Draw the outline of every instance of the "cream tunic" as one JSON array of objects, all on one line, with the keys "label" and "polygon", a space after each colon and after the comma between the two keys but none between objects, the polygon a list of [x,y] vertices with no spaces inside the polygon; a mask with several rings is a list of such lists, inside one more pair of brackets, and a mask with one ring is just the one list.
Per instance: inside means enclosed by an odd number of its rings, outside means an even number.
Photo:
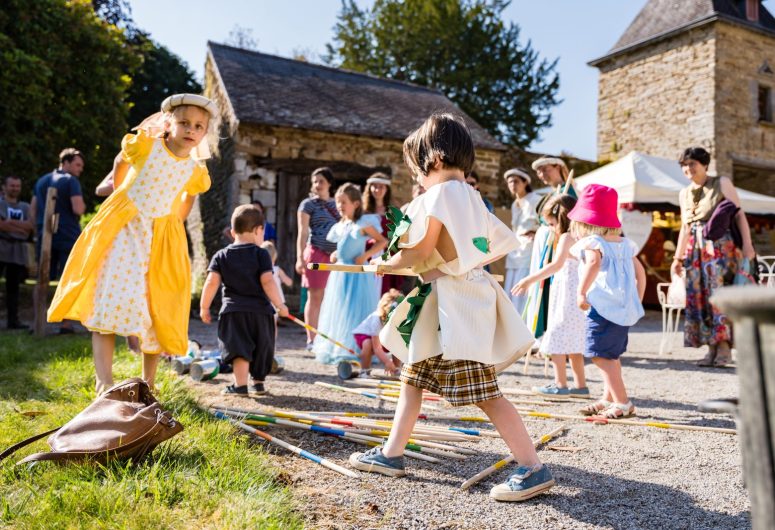
[{"label": "cream tunic", "polygon": [[[507,254],[516,248],[517,241],[511,230],[487,210],[478,192],[462,181],[449,181],[434,186],[411,202],[406,212],[412,223],[399,243],[399,248],[413,248],[424,238],[427,228],[428,217],[435,217],[444,225],[455,246],[457,258],[445,263],[436,250],[430,260],[413,268],[419,273],[436,268],[447,274],[432,282],[432,289],[423,306],[407,346],[396,327],[406,318],[410,306],[407,300],[417,293],[417,288],[395,309],[379,336],[383,344],[403,362],[415,363],[441,354],[443,359],[471,360],[495,366],[500,372],[518,359],[532,346],[534,339],[514,308],[504,290],[482,267],[485,262]],[[489,248],[481,250],[483,240],[487,241]]]}]

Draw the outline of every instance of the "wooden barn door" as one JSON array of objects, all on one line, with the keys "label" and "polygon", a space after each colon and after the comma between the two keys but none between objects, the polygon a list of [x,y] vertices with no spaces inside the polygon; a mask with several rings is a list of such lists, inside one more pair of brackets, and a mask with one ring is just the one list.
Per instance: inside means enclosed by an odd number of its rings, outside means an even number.
[{"label": "wooden barn door", "polygon": [[295,278],[294,285],[292,289],[292,293],[299,293],[300,278],[295,272],[296,255],[297,221],[297,209],[302,200],[309,196],[310,180],[309,174],[288,173],[280,171],[277,178],[277,227],[278,265],[287,273]]}]

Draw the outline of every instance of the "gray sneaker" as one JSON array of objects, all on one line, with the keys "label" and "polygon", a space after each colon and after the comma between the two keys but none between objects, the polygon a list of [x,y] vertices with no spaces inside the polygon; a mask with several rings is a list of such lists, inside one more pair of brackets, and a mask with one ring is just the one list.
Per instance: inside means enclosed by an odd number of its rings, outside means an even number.
[{"label": "gray sneaker", "polygon": [[403,456],[389,458],[382,454],[381,447],[375,447],[364,453],[354,453],[350,456],[349,461],[350,465],[358,470],[366,472],[375,472],[394,477],[401,477],[406,475]]},{"label": "gray sneaker", "polygon": [[585,397],[585,398],[590,396],[590,392],[588,388],[584,387],[585,388],[570,388],[569,391],[569,395],[572,397]]},{"label": "gray sneaker", "polygon": [[508,501],[515,502],[527,500],[548,490],[555,485],[555,481],[547,466],[543,465],[537,470],[527,466],[520,466],[508,479],[505,483],[494,486],[490,492],[490,497],[499,501]]},{"label": "gray sneaker", "polygon": [[532,387],[533,392],[538,395],[543,396],[555,398],[565,398],[569,397],[570,393],[569,388],[562,388],[558,387],[556,383],[554,383],[541,387]]}]

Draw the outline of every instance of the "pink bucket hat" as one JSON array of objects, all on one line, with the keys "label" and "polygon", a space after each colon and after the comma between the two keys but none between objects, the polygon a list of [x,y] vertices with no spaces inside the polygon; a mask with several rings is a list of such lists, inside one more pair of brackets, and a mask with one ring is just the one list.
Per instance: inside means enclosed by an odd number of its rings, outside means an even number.
[{"label": "pink bucket hat", "polygon": [[621,228],[621,223],[617,215],[618,205],[618,195],[615,189],[603,185],[595,184],[590,184],[583,189],[579,198],[574,208],[569,212],[568,217],[571,220],[605,228]]}]

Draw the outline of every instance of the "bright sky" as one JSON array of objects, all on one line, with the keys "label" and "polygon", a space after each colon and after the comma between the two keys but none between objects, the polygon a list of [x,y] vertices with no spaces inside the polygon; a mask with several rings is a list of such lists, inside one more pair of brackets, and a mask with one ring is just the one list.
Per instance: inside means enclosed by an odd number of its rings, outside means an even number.
[{"label": "bright sky", "polygon": [[[513,0],[505,13],[505,18],[521,26],[521,43],[529,39],[542,57],[552,60],[557,57],[561,84],[559,96],[564,101],[553,110],[553,126],[543,131],[541,139],[530,146],[531,150],[556,154],[565,151],[586,159],[596,160],[596,126],[597,70],[585,63],[606,53],[616,41],[646,2],[642,0]],[[332,40],[336,17],[341,5],[339,0],[220,0],[216,2],[205,0],[130,0],[136,24],[184,60],[202,80],[207,40],[224,43],[235,26],[250,29],[260,51],[290,57],[297,51],[321,55],[325,52],[325,45]],[[775,0],[767,0],[763,3],[771,12],[775,11]],[[372,4],[367,0],[358,0],[358,4],[364,6]]]}]

